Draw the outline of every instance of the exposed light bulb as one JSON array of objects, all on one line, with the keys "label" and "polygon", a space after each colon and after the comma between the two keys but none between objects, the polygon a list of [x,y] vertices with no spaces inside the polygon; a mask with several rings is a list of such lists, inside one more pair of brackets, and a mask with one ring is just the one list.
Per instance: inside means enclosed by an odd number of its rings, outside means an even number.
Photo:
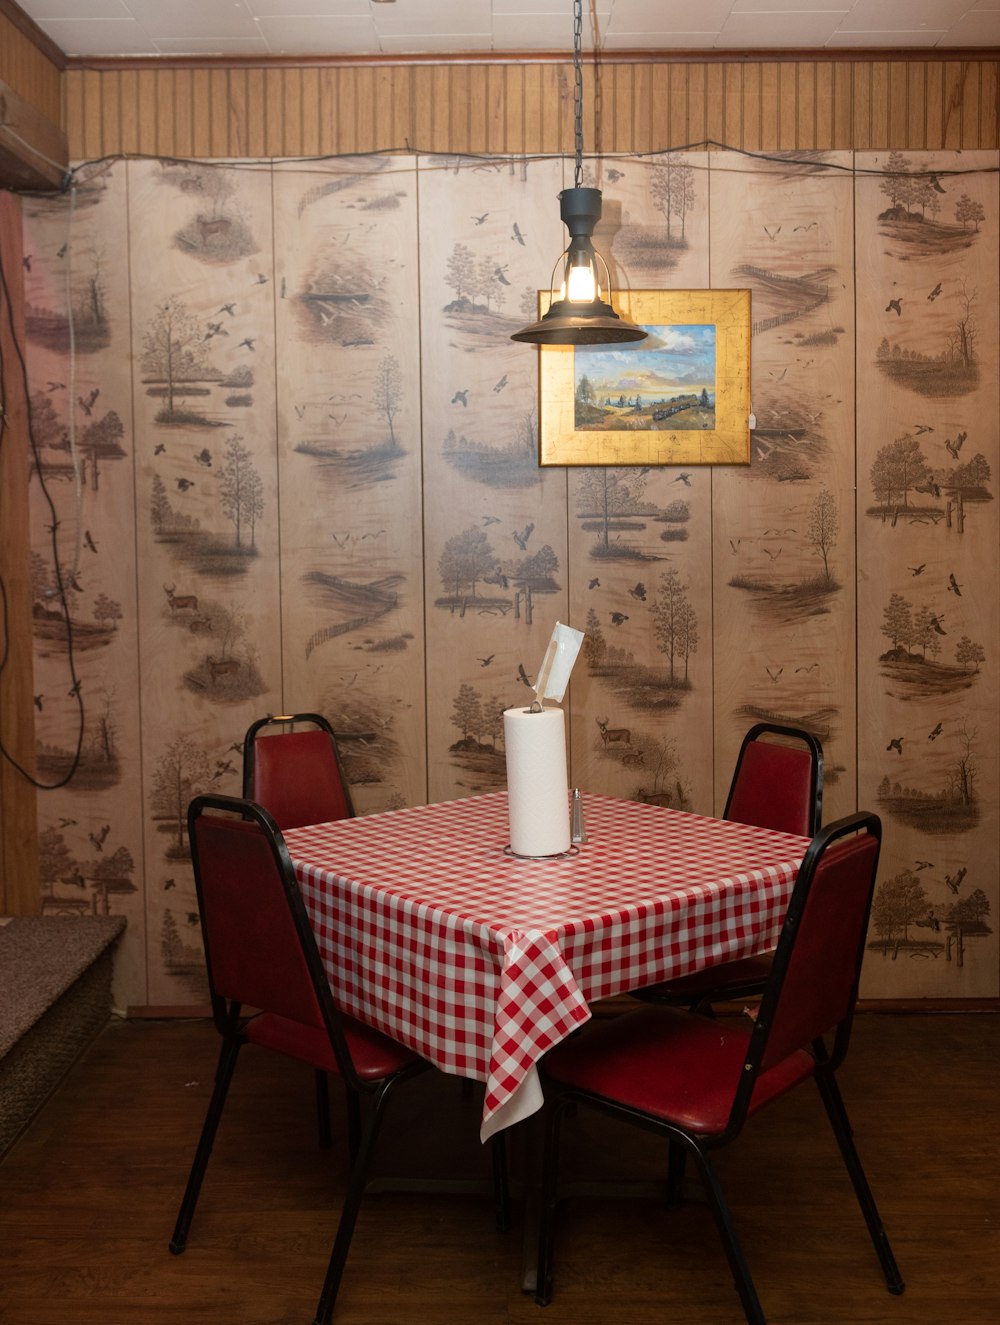
[{"label": "exposed light bulb", "polygon": [[565,297],[572,303],[591,304],[597,296],[598,290],[592,265],[575,265],[570,268],[567,289]]}]

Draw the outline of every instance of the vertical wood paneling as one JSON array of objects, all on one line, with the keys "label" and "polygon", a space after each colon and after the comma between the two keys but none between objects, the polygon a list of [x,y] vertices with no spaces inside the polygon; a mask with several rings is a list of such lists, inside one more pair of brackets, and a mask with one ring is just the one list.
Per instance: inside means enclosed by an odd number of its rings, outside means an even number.
[{"label": "vertical wood paneling", "polygon": [[884,62],[875,62],[871,67],[870,104],[870,138],[873,147],[882,148],[887,145],[889,138],[888,116],[889,112],[889,71],[891,66]]},{"label": "vertical wood paneling", "polygon": [[516,154],[524,152],[525,134],[525,86],[527,66],[513,66],[506,69],[506,92],[504,104],[504,151]]},{"label": "vertical wood paneling", "polygon": [[[63,113],[72,158],[81,159],[124,152],[185,156],[311,156],[401,149],[491,153],[572,151],[572,69],[567,64],[486,65],[215,68],[70,71],[63,76]],[[996,61],[825,61],[605,63],[585,66],[584,134],[586,151],[616,153],[660,151],[709,140],[750,151],[846,149],[993,149],[999,142]]]},{"label": "vertical wood paneling", "polygon": [[744,150],[759,151],[761,146],[761,65],[747,65],[742,68],[740,126],[740,145]]},{"label": "vertical wood paneling", "polygon": [[854,74],[855,66],[838,63],[835,67],[835,92],[834,103],[835,107],[833,147],[850,147],[854,145],[855,131],[854,108]]},{"label": "vertical wood paneling", "polygon": [[[5,751],[29,774],[34,773],[33,675],[30,642],[32,634],[32,603],[28,506],[23,497],[29,486],[28,401],[15,372],[14,330],[18,345],[24,344],[24,297],[21,283],[23,246],[20,204],[11,194],[0,194],[0,255],[7,278],[5,293],[0,293],[0,362],[5,366],[4,397],[5,416],[0,427],[0,555],[4,584],[4,646],[8,651],[7,664],[0,672],[0,733]],[[10,827],[0,835],[0,914],[37,914],[40,905],[35,788],[5,757],[0,763],[0,822]]]},{"label": "vertical wood paneling", "polygon": [[[687,70],[688,86],[688,135],[686,141],[692,143],[703,143],[711,136],[708,132],[708,102],[706,87],[709,66],[701,64],[689,65]],[[658,145],[651,140],[643,150],[655,150]]]},{"label": "vertical wood paneling", "polygon": [[171,78],[156,77],[156,155],[167,156],[176,150],[174,130],[175,93],[177,69],[164,70]]},{"label": "vertical wood paneling", "polygon": [[811,100],[806,94],[803,105],[800,100],[799,71],[801,67],[797,64],[781,64],[777,66],[777,143],[780,150],[789,150],[797,146],[810,147],[812,138],[811,113]]},{"label": "vertical wood paneling", "polygon": [[794,67],[795,89],[795,115],[789,115],[784,111],[785,101],[783,97],[782,132],[782,146],[789,150],[796,147],[816,148],[816,112],[815,79],[818,66],[814,65],[808,66],[799,64]]},{"label": "vertical wood paneling", "polygon": [[745,147],[744,136],[743,95],[743,66],[736,64],[725,65],[725,99],[724,132],[718,141],[722,144],[734,147]]},{"label": "vertical wood paneling", "polygon": [[0,80],[55,124],[59,121],[61,102],[59,69],[30,40],[4,16],[0,13]]},{"label": "vertical wood paneling", "polygon": [[649,141],[658,144],[667,142],[667,128],[669,120],[670,70],[669,65],[656,65],[651,68],[649,103]]},{"label": "vertical wood paneling", "polygon": [[177,69],[174,73],[174,113],[173,126],[175,137],[175,144],[172,150],[160,148],[164,155],[172,155],[180,157],[188,157],[194,155],[193,92],[194,70]]},{"label": "vertical wood paneling", "polygon": [[1000,132],[998,132],[998,65],[991,62],[980,65],[980,93],[979,116],[980,149],[995,150],[1000,143]]},{"label": "vertical wood paneling", "polygon": [[[264,69],[264,92],[263,101],[265,116],[265,155],[279,157],[285,155],[284,141],[283,100],[283,81],[284,71],[280,69]],[[349,126],[345,124],[345,142],[349,137]],[[353,150],[353,145],[343,150]]]},{"label": "vertical wood paneling", "polygon": [[981,132],[979,120],[980,94],[980,73],[982,65],[971,62],[964,66],[965,76],[962,91],[962,116],[961,145],[963,149],[970,150],[979,146],[981,141]]},{"label": "vertical wood paneling", "polygon": [[[321,153],[320,138],[320,102],[319,89],[320,69],[303,69],[301,95],[301,120],[302,132],[300,150],[295,154],[309,157],[317,156]],[[380,96],[374,95],[373,101],[376,114],[380,104]]]},{"label": "vertical wood paneling", "polygon": [[887,113],[888,123],[888,144],[893,148],[906,146],[908,142],[909,124],[909,110],[911,102],[909,95],[909,65],[903,62],[889,64],[888,101]]},{"label": "vertical wood paneling", "polygon": [[266,105],[264,91],[264,72],[259,69],[249,69],[246,76],[246,95],[248,108],[246,126],[246,141],[248,154],[253,158],[264,156],[266,152],[267,133],[266,128]]},{"label": "vertical wood paneling", "polygon": [[927,117],[926,113],[927,101],[926,89],[927,81],[927,65],[914,62],[908,69],[908,77],[905,121],[899,145],[913,149],[924,148],[927,140]]},{"label": "vertical wood paneling", "polygon": [[120,81],[118,97],[120,124],[119,129],[123,152],[133,154],[140,151],[139,118],[139,103],[137,95],[138,85],[138,72],[134,70],[123,71]]},{"label": "vertical wood paneling", "polygon": [[138,115],[138,144],[137,151],[145,155],[158,155],[159,130],[159,115],[158,79],[154,70],[140,70],[137,75]]},{"label": "vertical wood paneling", "polygon": [[242,68],[229,70],[229,76],[227,98],[227,120],[229,128],[229,155],[242,157],[251,155],[248,145],[247,127],[248,123],[248,106],[247,89],[248,71]]},{"label": "vertical wood paneling", "polygon": [[231,134],[230,113],[229,80],[228,71],[224,69],[212,69],[209,75],[209,94],[211,109],[210,138],[212,156],[219,158],[233,154],[235,143]]},{"label": "vertical wood paneling", "polygon": [[206,69],[195,69],[192,76],[191,97],[191,119],[193,146],[193,155],[199,157],[212,155],[212,123],[211,72]]},{"label": "vertical wood paneling", "polygon": [[727,89],[726,66],[719,64],[712,64],[705,67],[704,94],[705,105],[704,114],[704,139],[709,142],[725,142],[727,134],[726,123],[726,93]]},{"label": "vertical wood paneling", "polygon": [[958,149],[961,145],[961,124],[962,86],[964,78],[964,66],[956,62],[949,62],[944,68],[943,101],[943,125],[941,146],[947,149]]}]

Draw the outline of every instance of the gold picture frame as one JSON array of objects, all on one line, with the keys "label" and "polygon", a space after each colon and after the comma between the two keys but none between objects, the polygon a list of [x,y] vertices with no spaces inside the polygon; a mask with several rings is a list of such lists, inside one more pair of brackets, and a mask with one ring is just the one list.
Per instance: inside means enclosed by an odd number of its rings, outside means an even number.
[{"label": "gold picture frame", "polygon": [[[615,298],[619,314],[649,331],[646,341],[598,346],[542,346],[539,352],[540,465],[545,466],[636,466],[714,464],[738,465],[750,463],[750,290],[741,289],[626,291]],[[539,292],[540,313],[547,311],[550,291]]]}]

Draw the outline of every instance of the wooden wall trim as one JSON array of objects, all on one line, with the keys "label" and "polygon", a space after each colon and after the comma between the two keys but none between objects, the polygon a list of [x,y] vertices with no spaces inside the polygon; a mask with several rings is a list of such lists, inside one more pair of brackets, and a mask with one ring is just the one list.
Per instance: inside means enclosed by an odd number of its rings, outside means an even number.
[{"label": "wooden wall trim", "polygon": [[[387,152],[498,154],[564,153],[572,150],[572,68],[569,62],[480,63],[463,67],[454,62],[326,61],[323,66],[241,61],[136,62],[69,67],[63,76],[63,113],[71,159],[84,160],[129,153],[188,158],[306,157]],[[878,59],[828,59],[813,52],[807,59],[733,57],[729,61],[676,58],[630,62],[606,58],[585,67],[585,151],[614,155],[658,152],[711,143],[751,152],[854,150],[994,150],[1000,145],[999,58],[956,60],[940,55],[901,59],[899,53],[881,52]]]},{"label": "wooden wall trim", "polygon": [[[570,62],[568,50],[511,52],[458,52],[443,54],[344,55],[276,55],[262,59],[258,56],[63,56],[63,68],[70,70],[122,71],[126,69],[217,68],[221,67],[294,68],[468,66],[472,65],[517,66],[537,64],[560,65]],[[980,62],[1000,59],[1000,48],[939,48],[914,50],[876,48],[748,50],[618,50],[584,54],[584,63],[592,65],[779,63],[821,63],[910,62],[916,60],[955,62]]]},{"label": "wooden wall trim", "polygon": [[[24,314],[21,276],[23,255],[20,202],[10,194],[0,193],[0,254],[6,283],[0,290],[0,364],[4,365],[0,384],[5,414],[0,423],[0,566],[3,575],[5,637],[0,637],[0,653],[7,661],[0,674],[0,738],[5,752],[31,773],[34,769],[33,681],[29,516],[27,499],[29,468],[27,436],[27,403],[14,336],[24,346]],[[0,915],[36,915],[40,908],[36,791],[32,783],[5,757],[0,757],[0,823],[3,827],[0,844]]]}]

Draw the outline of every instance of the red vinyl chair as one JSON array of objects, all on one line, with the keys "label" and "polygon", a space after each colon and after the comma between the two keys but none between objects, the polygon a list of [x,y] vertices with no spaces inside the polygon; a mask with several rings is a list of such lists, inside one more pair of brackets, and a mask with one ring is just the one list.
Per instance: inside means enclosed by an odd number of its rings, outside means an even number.
[{"label": "red vinyl chair", "polygon": [[[326,718],[316,713],[298,713],[287,715],[270,715],[253,723],[246,732],[243,745],[243,796],[265,807],[282,830],[353,817],[354,809],[333,729]],[[279,726],[286,730],[266,735],[266,729]],[[307,730],[293,729],[305,723],[311,724]]]},{"label": "red vinyl chair", "polygon": [[[189,806],[188,825],[214,1021],[223,1041],[214,1086],[169,1248],[175,1255],[183,1252],[240,1050],[248,1042],[309,1064],[319,1073],[340,1075],[350,1097],[366,1103],[364,1122],[352,1151],[349,1181],[315,1317],[315,1325],[326,1325],[331,1317],[363,1195],[369,1163],[387,1105],[397,1086],[431,1066],[413,1051],[337,1010],[286,846],[272,815],[252,802],[218,795],[196,797]],[[507,1227],[507,1188],[500,1184],[494,1150],[498,1226]]]},{"label": "red vinyl chair", "polygon": [[[299,713],[287,715],[270,715],[254,722],[245,733],[243,745],[243,797],[265,807],[281,830],[354,817],[354,809],[332,725],[319,713]],[[326,1072],[315,1072],[316,1107],[320,1148],[331,1146],[329,1084]],[[357,1144],[360,1124],[356,1097],[348,1096],[348,1125],[352,1148]],[[310,724],[305,730],[295,730],[300,724]],[[270,733],[268,728],[283,728]]]},{"label": "red vinyl chair", "polygon": [[[823,753],[819,740],[803,729],[769,723],[758,723],[746,733],[741,746],[723,815],[724,819],[812,838],[819,829],[821,821],[823,778]],[[713,1002],[760,996],[770,973],[772,954],[761,954],[724,963],[684,976],[631,992],[640,1001],[684,1006],[710,1014]],[[762,739],[773,735],[795,745]]]},{"label": "red vinyl chair", "polygon": [[875,814],[855,814],[831,825],[814,837],[798,875],[763,1000],[751,1029],[730,1027],[720,1036],[718,1022],[672,1007],[647,1007],[595,1025],[549,1051],[540,1064],[548,1111],[536,1299],[543,1306],[551,1300],[558,1147],[561,1114],[569,1102],[582,1103],[666,1137],[696,1161],[749,1325],[767,1325],[710,1153],[736,1139],[749,1119],[809,1078],[814,1078],[860,1205],[890,1293],[901,1294],[904,1287],[859,1157],[835,1075],[847,1054],[880,848],[881,823]]}]

